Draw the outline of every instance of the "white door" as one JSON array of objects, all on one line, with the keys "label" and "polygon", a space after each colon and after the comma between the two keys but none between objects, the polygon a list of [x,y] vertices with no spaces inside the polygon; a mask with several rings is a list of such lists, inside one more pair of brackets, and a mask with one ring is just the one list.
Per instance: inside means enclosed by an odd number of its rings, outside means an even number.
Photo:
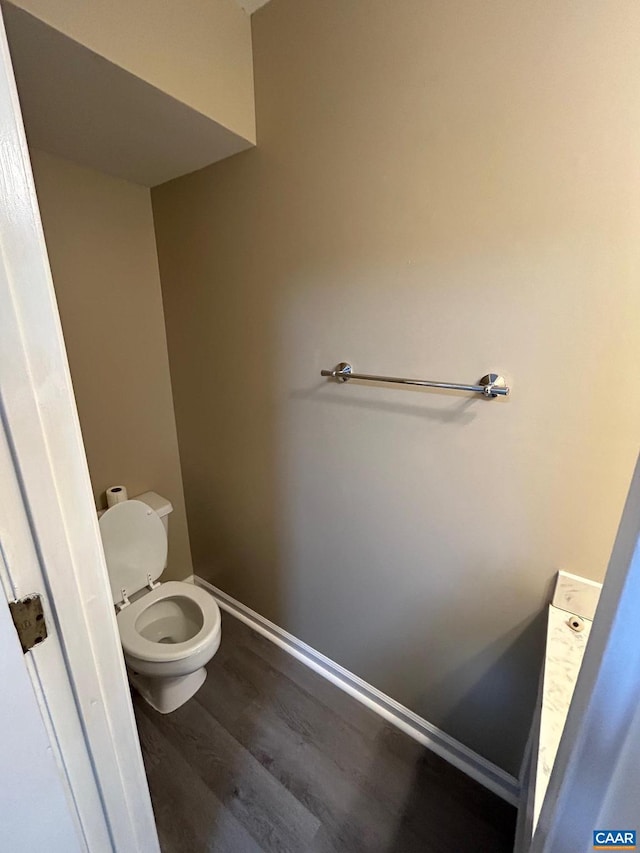
[{"label": "white door", "polygon": [[[0,587],[1,692],[0,847],[2,851],[37,849],[57,853],[79,850],[157,853],[159,848],[112,603],[82,441],[3,22],[0,15]],[[23,655],[5,602],[33,593],[42,595],[49,637]]]},{"label": "white door", "polygon": [[[108,828],[101,814],[100,802],[66,670],[48,599],[43,595],[43,609],[49,636],[24,654],[7,603],[32,592],[44,593],[38,565],[38,558],[5,429],[0,430],[0,580],[7,602],[0,600],[0,685],[0,723],[2,734],[0,756],[0,805],[1,849],[8,850],[47,849],[53,851],[80,851],[95,843],[97,849],[108,850]],[[53,728],[49,705],[67,713],[66,730],[60,732],[62,744]],[[87,796],[79,803],[75,802],[73,779],[67,778],[66,761],[73,763],[72,773],[85,787]],[[73,739],[77,745],[75,754],[63,755],[60,746]],[[48,697],[46,691],[54,674],[58,682],[55,693]],[[85,833],[83,825],[88,819],[91,824]]]},{"label": "white door", "polygon": [[7,606],[0,606],[0,682],[3,686],[0,702],[0,726],[3,734],[0,743],[0,820],[3,850],[43,850],[76,852],[83,849],[80,842],[81,833],[64,779],[62,768],[58,766],[44,723],[17,635]]}]

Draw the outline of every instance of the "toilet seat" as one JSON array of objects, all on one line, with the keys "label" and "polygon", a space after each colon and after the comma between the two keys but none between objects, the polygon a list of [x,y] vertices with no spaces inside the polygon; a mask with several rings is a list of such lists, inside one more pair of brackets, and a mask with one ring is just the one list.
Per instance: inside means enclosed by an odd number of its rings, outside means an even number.
[{"label": "toilet seat", "polygon": [[167,536],[163,523],[155,511],[144,502],[133,499],[115,505],[105,511],[99,519],[99,525],[108,571],[113,601],[118,606],[127,605],[128,597],[154,583],[161,574],[166,565],[168,547]]},{"label": "toilet seat", "polygon": [[[168,581],[158,586],[124,608],[117,614],[117,622],[124,653],[143,661],[156,662],[181,660],[196,654],[206,647],[215,633],[219,631],[221,621],[219,608],[213,597],[202,589],[184,581]],[[180,608],[180,600],[188,602],[187,607],[195,607],[198,614],[202,619],[202,624],[192,637],[182,642],[162,642],[149,639],[140,633],[140,623],[145,621],[145,617],[150,617],[144,626],[153,628],[153,613],[149,613],[150,609],[163,602],[171,602]]]}]

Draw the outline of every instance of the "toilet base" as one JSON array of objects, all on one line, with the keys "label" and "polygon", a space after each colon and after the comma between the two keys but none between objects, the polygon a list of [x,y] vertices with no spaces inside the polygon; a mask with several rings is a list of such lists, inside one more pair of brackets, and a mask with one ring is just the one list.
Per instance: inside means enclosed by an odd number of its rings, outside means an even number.
[{"label": "toilet base", "polygon": [[150,677],[128,670],[129,680],[131,684],[148,704],[161,714],[167,714],[174,711],[190,699],[195,694],[205,681],[207,673],[205,667],[201,667],[194,672],[186,675],[174,677]]}]

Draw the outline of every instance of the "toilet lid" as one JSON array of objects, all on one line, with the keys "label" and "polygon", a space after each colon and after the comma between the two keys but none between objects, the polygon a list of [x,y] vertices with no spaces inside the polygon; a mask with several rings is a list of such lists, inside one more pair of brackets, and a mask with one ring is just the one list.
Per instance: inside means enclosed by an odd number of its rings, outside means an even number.
[{"label": "toilet lid", "polygon": [[167,535],[163,524],[156,512],[143,502],[135,500],[129,500],[112,506],[101,516],[99,523],[114,605],[123,601],[122,589],[125,588],[127,597],[144,588],[149,582],[149,575],[153,581],[157,579],[165,568],[167,555]]}]

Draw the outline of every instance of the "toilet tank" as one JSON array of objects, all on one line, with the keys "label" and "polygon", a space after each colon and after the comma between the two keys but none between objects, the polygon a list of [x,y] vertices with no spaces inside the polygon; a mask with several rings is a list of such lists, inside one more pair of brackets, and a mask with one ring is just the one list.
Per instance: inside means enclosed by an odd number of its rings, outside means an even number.
[{"label": "toilet tank", "polygon": [[149,491],[132,497],[132,499],[140,501],[146,504],[158,514],[162,521],[168,536],[168,527],[169,515],[173,509],[171,502],[167,499],[152,491]]}]

